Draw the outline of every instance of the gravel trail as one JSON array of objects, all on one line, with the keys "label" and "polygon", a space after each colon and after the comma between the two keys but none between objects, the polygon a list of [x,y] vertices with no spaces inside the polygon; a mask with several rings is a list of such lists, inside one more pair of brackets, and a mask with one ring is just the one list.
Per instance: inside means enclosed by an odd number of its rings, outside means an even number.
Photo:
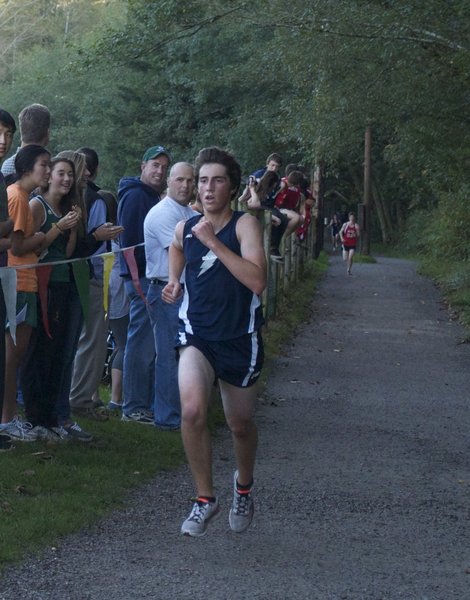
[{"label": "gravel trail", "polygon": [[260,439],[256,478],[256,512],[252,528],[242,535],[234,534],[227,528],[234,460],[227,430],[219,431],[214,448],[215,479],[224,513],[200,540],[179,536],[179,528],[191,505],[186,501],[193,493],[187,466],[157,476],[152,483],[131,492],[126,508],[99,522],[95,527],[63,539],[57,546],[6,571],[0,582],[0,600],[100,600],[181,599],[204,600],[261,599],[363,600],[368,599],[464,600],[470,597],[470,501],[468,374],[470,351],[463,328],[452,319],[433,283],[417,275],[414,262],[379,257],[376,264],[355,264],[351,278],[337,255],[312,302],[311,316],[276,361],[265,395],[260,401],[257,417]]}]

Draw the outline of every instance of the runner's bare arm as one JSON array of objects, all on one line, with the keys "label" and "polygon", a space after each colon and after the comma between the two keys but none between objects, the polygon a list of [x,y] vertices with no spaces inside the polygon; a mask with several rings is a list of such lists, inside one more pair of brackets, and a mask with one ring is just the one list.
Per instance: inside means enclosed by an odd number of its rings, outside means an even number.
[{"label": "runner's bare arm", "polygon": [[183,236],[184,221],[180,221],[176,226],[173,240],[168,250],[169,256],[169,281],[162,291],[162,299],[168,303],[174,303],[182,295],[182,288],[180,282],[180,278],[185,265],[185,260],[183,252],[182,236]]}]

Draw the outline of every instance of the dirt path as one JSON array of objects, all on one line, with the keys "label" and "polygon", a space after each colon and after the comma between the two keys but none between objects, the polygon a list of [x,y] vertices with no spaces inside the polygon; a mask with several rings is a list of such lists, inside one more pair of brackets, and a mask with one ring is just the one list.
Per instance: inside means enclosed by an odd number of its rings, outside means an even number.
[{"label": "dirt path", "polygon": [[[253,527],[244,535],[230,533],[226,516],[213,523],[203,539],[182,538],[177,531],[190,506],[185,501],[192,493],[187,467],[157,477],[152,484],[134,492],[126,509],[99,523],[94,529],[67,538],[55,550],[47,549],[42,557],[10,570],[0,582],[1,600],[108,600],[173,599],[212,600],[253,598],[267,600],[304,599],[350,599],[463,600],[470,597],[470,501],[468,372],[470,345],[458,343],[465,336],[463,329],[451,320],[434,285],[417,275],[412,262],[383,258],[375,264],[356,264],[350,278],[338,257],[333,257],[329,271],[312,303],[312,316],[276,362],[266,395],[259,407],[260,446],[256,480],[257,505]],[[214,451],[215,475],[224,512],[228,512],[233,462],[229,437],[225,431],[218,436]]]}]

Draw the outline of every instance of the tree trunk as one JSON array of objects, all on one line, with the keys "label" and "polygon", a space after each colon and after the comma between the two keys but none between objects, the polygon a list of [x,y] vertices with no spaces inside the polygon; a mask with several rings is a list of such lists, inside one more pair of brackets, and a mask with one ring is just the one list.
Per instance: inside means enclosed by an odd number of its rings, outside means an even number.
[{"label": "tree trunk", "polygon": [[374,177],[372,177],[371,184],[372,197],[376,208],[381,229],[382,241],[385,244],[390,242],[393,237],[393,230],[390,215],[388,209],[383,200]]}]

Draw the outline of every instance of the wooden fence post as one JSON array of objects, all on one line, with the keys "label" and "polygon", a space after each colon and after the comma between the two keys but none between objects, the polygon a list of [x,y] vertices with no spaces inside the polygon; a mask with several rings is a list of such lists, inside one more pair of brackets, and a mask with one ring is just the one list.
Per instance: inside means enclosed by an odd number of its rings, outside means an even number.
[{"label": "wooden fence post", "polygon": [[[251,211],[259,220],[263,233],[263,245],[267,260],[267,285],[262,295],[262,299],[266,323],[277,316],[279,303],[290,288],[302,275],[306,260],[317,258],[319,251],[318,236],[319,226],[323,228],[323,217],[319,225],[316,208],[312,213],[312,220],[306,236],[303,242],[298,241],[295,233],[281,241],[281,252],[284,256],[284,262],[270,260],[271,236],[271,210],[265,210]],[[321,244],[323,244],[323,235],[321,235]],[[321,185],[320,186],[320,194],[322,194]]]}]

